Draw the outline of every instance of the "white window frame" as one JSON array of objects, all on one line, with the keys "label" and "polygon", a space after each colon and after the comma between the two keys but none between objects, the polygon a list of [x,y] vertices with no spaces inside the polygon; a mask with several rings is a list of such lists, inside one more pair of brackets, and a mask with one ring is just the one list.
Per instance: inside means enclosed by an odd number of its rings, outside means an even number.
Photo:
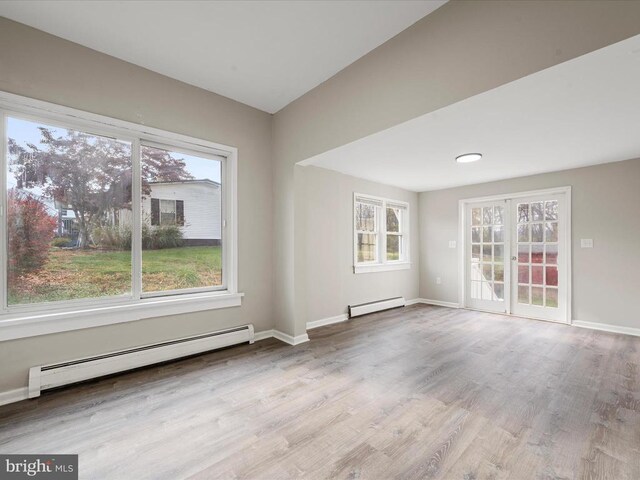
[{"label": "white window frame", "polygon": [[[243,293],[238,292],[237,279],[238,266],[237,251],[237,148],[112,118],[0,91],[0,253],[0,341],[133,321],[149,318],[240,306]],[[132,249],[132,294],[104,298],[84,299],[11,306],[7,306],[7,227],[6,223],[7,183],[7,152],[6,137],[7,117],[15,117],[77,130],[97,135],[112,137],[131,142],[134,179],[132,190],[133,228],[133,243],[138,246]],[[223,287],[200,288],[142,294],[141,205],[141,166],[140,145],[152,145],[171,150],[220,160],[222,165],[222,250]]]},{"label": "white window frame", "polygon": [[[354,192],[352,217],[353,221],[353,268],[355,274],[397,270],[411,269],[410,256],[410,208],[407,202]],[[381,204],[377,209],[375,235],[377,236],[376,261],[370,262],[358,262],[358,233],[372,233],[357,231],[356,207],[360,199],[369,200],[373,203]],[[401,247],[400,259],[388,261],[386,257],[387,238],[386,223],[386,209],[393,206],[403,208],[399,234],[402,238]]]}]

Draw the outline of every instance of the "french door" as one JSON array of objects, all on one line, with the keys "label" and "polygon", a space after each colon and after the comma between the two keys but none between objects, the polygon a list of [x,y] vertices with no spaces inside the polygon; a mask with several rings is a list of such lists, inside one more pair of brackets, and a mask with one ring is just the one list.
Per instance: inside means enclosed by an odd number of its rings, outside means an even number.
[{"label": "french door", "polygon": [[464,211],[465,233],[465,306],[469,308],[562,322],[567,322],[568,295],[569,289],[568,260],[569,230],[568,193],[563,191],[530,195],[521,195],[490,200],[466,202]]},{"label": "french door", "polygon": [[505,201],[476,203],[468,205],[466,218],[468,222],[467,235],[466,261],[467,271],[467,295],[466,306],[481,310],[506,313],[507,309],[505,303],[508,299],[509,272],[505,270],[505,265],[509,266],[507,230],[508,226],[507,205]]}]

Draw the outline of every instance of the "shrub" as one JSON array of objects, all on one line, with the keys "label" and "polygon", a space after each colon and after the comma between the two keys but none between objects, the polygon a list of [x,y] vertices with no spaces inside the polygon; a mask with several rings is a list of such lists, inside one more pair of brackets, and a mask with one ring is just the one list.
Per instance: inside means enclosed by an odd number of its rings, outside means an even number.
[{"label": "shrub", "polygon": [[8,272],[9,280],[13,281],[22,274],[35,272],[41,269],[46,263],[48,259],[50,246],[56,226],[56,219],[48,214],[46,207],[41,201],[31,195],[19,193],[12,189],[8,193],[8,256]]},{"label": "shrub", "polygon": [[[150,226],[145,223],[142,227],[142,249],[159,249],[180,247],[184,244],[182,230],[177,226],[173,225],[157,226]],[[93,228],[91,235],[94,244],[104,249],[130,250],[132,241],[131,228],[127,226],[105,226]]]},{"label": "shrub", "polygon": [[178,226],[174,225],[156,226],[150,227],[144,223],[142,233],[142,244],[143,249],[160,249],[181,247],[183,244],[183,235],[181,230]]},{"label": "shrub", "polygon": [[72,242],[72,240],[68,237],[57,237],[52,240],[51,245],[54,247],[67,247],[71,246]]},{"label": "shrub", "polygon": [[91,235],[93,243],[99,247],[106,249],[125,250],[131,250],[132,238],[131,228],[128,226],[102,226],[93,228]]}]

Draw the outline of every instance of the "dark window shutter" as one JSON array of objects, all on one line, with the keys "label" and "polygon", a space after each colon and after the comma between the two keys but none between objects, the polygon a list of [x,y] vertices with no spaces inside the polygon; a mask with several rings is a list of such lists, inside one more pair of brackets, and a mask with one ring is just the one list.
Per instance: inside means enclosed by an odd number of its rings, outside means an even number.
[{"label": "dark window shutter", "polygon": [[151,198],[151,224],[152,226],[156,226],[160,224],[160,210],[159,199]]},{"label": "dark window shutter", "polygon": [[184,216],[184,201],[180,200],[176,200],[176,221],[177,225],[182,226],[184,226],[185,221]]}]

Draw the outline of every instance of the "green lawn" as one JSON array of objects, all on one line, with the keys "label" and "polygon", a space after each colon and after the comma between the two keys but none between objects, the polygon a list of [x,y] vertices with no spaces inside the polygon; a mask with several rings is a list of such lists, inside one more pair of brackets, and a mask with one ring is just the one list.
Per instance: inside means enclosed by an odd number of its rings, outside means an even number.
[{"label": "green lawn", "polygon": [[206,287],[214,285],[221,285],[222,281],[221,274],[222,270],[221,247],[187,247],[157,250],[143,250],[143,291],[155,291],[185,288]]},{"label": "green lawn", "polygon": [[[9,304],[15,304],[121,295],[129,293],[131,289],[131,255],[129,251],[67,250],[52,247],[47,265],[41,271],[26,275],[9,285]],[[161,291],[185,288],[204,287],[221,284],[221,247],[188,247],[143,251],[143,292]]]}]

